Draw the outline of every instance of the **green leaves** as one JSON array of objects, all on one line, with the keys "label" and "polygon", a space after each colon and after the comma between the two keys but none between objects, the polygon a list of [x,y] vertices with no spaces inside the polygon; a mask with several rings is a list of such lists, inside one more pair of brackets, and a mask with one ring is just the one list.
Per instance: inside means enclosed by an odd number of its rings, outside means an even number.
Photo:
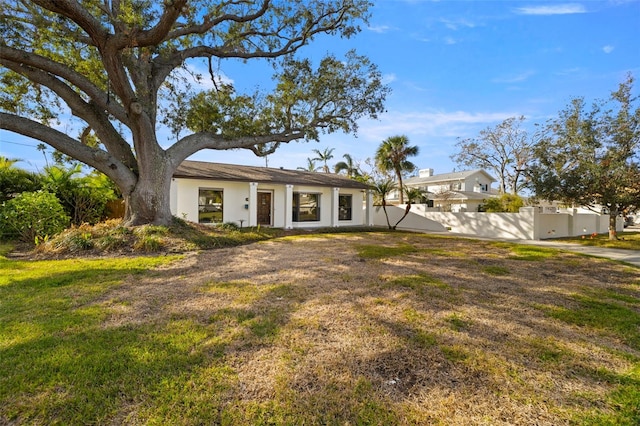
[{"label": "green leaves", "polygon": [[640,170],[638,153],[640,145],[640,106],[633,104],[638,100],[632,96],[633,78],[629,75],[607,101],[594,104],[589,109],[582,98],[576,98],[560,113],[558,118],[550,121],[542,138],[534,150],[535,162],[529,170],[530,184],[538,197],[580,205],[599,205],[608,209],[614,214],[627,208],[640,205]]},{"label": "green leaves", "polygon": [[277,83],[274,91],[267,95],[256,92],[252,94],[238,94],[231,85],[223,85],[217,89],[197,94],[191,99],[186,117],[186,124],[193,132],[208,132],[231,139],[246,136],[267,136],[273,134],[275,139],[298,133],[308,139],[317,140],[321,132],[331,133],[337,131],[352,132],[357,130],[357,120],[365,115],[375,117],[383,110],[383,103],[389,89],[382,85],[379,70],[367,59],[350,51],[345,62],[330,55],[321,61],[318,68],[314,70],[310,60],[289,59],[285,61],[282,71],[274,77]]}]

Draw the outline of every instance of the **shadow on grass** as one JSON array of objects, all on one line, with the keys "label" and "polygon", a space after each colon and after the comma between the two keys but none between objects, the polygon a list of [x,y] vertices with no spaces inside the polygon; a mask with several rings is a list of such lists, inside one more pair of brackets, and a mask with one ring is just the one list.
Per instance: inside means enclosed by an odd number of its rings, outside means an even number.
[{"label": "shadow on grass", "polygon": [[[372,250],[376,239],[356,243],[376,255],[363,260],[344,240],[336,240],[333,255],[325,245],[301,241],[286,255],[296,261],[296,271],[281,269],[284,259],[273,242],[190,257],[177,266],[140,275],[142,265],[116,271],[103,266],[34,277],[22,277],[1,288],[0,401],[0,422],[84,424],[88,423],[243,424],[408,424],[441,420],[443,414],[478,414],[478,421],[525,418],[568,420],[557,413],[588,412],[591,406],[603,406],[617,420],[639,419],[632,400],[638,375],[626,377],[571,350],[590,335],[565,328],[566,317],[547,324],[547,313],[535,304],[576,312],[575,286],[565,292],[564,281],[579,273],[585,286],[600,286],[629,277],[616,268],[599,265],[598,273],[590,273],[587,260],[568,272],[565,255],[539,262],[537,258],[513,260],[511,247],[495,248],[486,243],[430,239],[400,235],[389,247],[415,247],[401,253]],[[577,396],[540,379],[552,374],[569,376],[566,386],[605,383],[611,393],[575,402]],[[617,316],[603,326],[617,338],[626,330]],[[481,272],[488,266],[509,269],[509,275],[488,276]],[[636,304],[635,293],[630,293],[606,303]],[[592,344],[606,353],[609,337]],[[477,403],[478,413],[463,408]],[[615,286],[607,284],[607,291],[618,294]],[[602,419],[596,414],[581,420]]]}]

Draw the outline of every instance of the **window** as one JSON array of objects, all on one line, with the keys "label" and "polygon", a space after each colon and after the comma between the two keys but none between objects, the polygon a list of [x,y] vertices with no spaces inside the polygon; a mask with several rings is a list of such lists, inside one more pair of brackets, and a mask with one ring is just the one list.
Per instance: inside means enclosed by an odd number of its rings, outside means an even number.
[{"label": "window", "polygon": [[293,215],[292,220],[295,222],[320,221],[320,210],[319,206],[320,194],[293,192]]},{"label": "window", "polygon": [[480,191],[483,192],[487,192],[488,190],[488,184],[479,184]]},{"label": "window", "polygon": [[198,223],[223,223],[223,190],[207,189],[203,189],[199,189],[198,208]]},{"label": "window", "polygon": [[352,220],[352,195],[339,195],[339,207],[338,220]]}]

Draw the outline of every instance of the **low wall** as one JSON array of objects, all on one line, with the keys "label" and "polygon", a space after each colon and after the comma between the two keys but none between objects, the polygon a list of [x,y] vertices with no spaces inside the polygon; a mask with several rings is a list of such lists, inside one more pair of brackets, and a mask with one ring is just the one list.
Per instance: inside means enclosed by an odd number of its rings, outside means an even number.
[{"label": "low wall", "polygon": [[[435,220],[421,216],[414,205],[409,213],[398,226],[397,229],[407,229],[427,231],[438,232],[445,232],[448,230],[442,224]],[[386,207],[389,222],[392,226],[396,224],[405,213],[405,208],[401,208],[391,205]],[[381,206],[375,206],[373,209],[373,220],[375,226],[387,226],[385,214]]]},{"label": "low wall", "polygon": [[[534,240],[572,236],[589,235],[593,233],[605,233],[608,229],[609,216],[592,213],[578,213],[574,210],[560,213],[541,213],[537,207],[527,207],[520,209],[520,213],[491,213],[477,212],[451,213],[430,211],[422,205],[412,205],[410,214],[398,225],[398,229],[420,230],[427,231],[440,231],[448,230],[453,233],[473,235],[480,237]],[[391,224],[395,224],[404,213],[404,206],[387,206],[387,210]],[[374,224],[378,226],[386,226],[386,220],[381,207],[376,207],[374,214]],[[617,222],[617,232],[623,231],[623,223],[620,217]]]}]

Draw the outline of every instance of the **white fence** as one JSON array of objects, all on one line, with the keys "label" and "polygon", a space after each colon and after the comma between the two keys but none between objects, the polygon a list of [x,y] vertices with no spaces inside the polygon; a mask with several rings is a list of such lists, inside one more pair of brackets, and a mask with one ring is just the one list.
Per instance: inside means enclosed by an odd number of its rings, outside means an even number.
[{"label": "white fence", "polygon": [[[466,234],[482,237],[534,240],[571,236],[589,235],[593,233],[604,233],[608,231],[609,216],[592,213],[578,213],[574,210],[558,213],[543,213],[539,207],[527,207],[521,208],[519,213],[490,213],[478,212],[450,213],[429,211],[422,205],[413,205],[409,214],[396,228],[401,229],[442,232],[447,230],[453,233]],[[387,206],[389,220],[392,226],[401,218],[405,211],[404,206]],[[373,217],[375,226],[387,226],[385,215],[381,207],[375,207]],[[623,231],[623,219],[617,218],[617,232]]]}]

